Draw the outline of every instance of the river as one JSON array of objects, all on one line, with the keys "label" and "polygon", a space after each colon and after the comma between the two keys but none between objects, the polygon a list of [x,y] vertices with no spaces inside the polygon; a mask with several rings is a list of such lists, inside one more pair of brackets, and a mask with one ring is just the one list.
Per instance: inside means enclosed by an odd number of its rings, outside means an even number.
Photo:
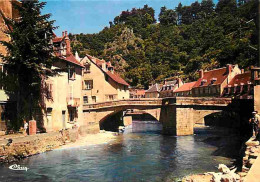
[{"label": "river", "polygon": [[9,169],[10,164],[2,164],[0,167],[0,182],[11,182],[40,181],[45,182],[50,181],[57,182],[64,181],[74,182],[72,181],[101,182],[118,182],[123,181],[130,182],[147,181],[151,182],[156,181],[173,181],[190,174],[211,171],[217,171],[217,164],[222,163],[227,165],[231,165],[232,159],[236,157],[239,147],[237,135],[225,129],[214,128],[208,127],[195,129],[195,134],[191,136],[164,136],[160,134],[162,127],[160,124],[152,122],[143,123],[139,121],[135,121],[132,127],[128,127],[123,134],[119,134],[114,141],[104,144],[66,149],[60,149],[33,156],[20,161],[17,165],[29,167],[28,171],[14,171]]}]

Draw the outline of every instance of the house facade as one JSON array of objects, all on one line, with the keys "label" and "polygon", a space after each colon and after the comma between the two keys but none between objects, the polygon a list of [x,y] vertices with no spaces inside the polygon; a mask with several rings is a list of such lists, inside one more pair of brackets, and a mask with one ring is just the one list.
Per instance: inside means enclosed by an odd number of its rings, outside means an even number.
[{"label": "house facade", "polygon": [[[83,102],[82,97],[82,73],[83,67],[79,61],[75,57],[72,53],[70,46],[70,41],[67,32],[63,32],[62,37],[55,36],[53,40],[54,49],[55,53],[61,60],[54,64],[53,68],[63,69],[64,71],[55,76],[48,78],[45,82],[45,87],[47,90],[45,104],[46,109],[45,114],[43,118],[44,126],[47,132],[50,131],[63,129],[67,128],[71,128],[74,124],[80,125],[82,120],[82,106]],[[41,119],[36,117],[36,121]]]},{"label": "house facade", "polygon": [[254,86],[251,77],[251,71],[244,72],[242,69],[242,73],[235,76],[224,89],[223,96],[224,97],[231,97],[241,99],[252,99],[254,94]]},{"label": "house facade", "polygon": [[174,91],[183,85],[183,83],[181,79],[179,78],[177,79],[176,79],[172,81],[167,81],[165,80],[163,85],[160,91],[159,97],[163,98],[166,97],[173,97],[174,95]]},{"label": "house facade", "polygon": [[192,89],[194,86],[196,82],[196,81],[193,82],[185,83],[173,92],[173,95],[177,97],[179,96],[182,97],[187,97],[192,96]]},{"label": "house facade", "polygon": [[130,98],[145,98],[145,90],[143,89],[130,89]]},{"label": "house facade", "polygon": [[195,97],[221,97],[224,89],[235,76],[236,75],[241,73],[241,71],[238,67],[238,65],[231,65],[229,64],[225,67],[216,69],[208,71],[200,70],[199,73],[199,78],[196,82],[192,89],[192,96]]},{"label": "house facade", "polygon": [[105,60],[101,60],[90,55],[86,55],[81,61],[84,66],[83,76],[83,80],[82,84],[83,86],[82,90],[83,104],[91,104],[99,102],[112,101],[116,100],[129,99],[130,96],[129,91],[129,84],[115,72],[113,67],[110,62],[106,62]]},{"label": "house facade", "polygon": [[162,85],[157,83],[149,87],[149,89],[145,91],[145,98],[159,98],[160,94],[160,92]]}]

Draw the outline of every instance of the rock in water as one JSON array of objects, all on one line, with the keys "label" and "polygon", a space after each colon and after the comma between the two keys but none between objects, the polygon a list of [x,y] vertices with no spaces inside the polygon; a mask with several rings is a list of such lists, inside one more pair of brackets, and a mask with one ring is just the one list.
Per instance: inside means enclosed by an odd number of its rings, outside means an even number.
[{"label": "rock in water", "polygon": [[225,174],[227,174],[231,172],[229,168],[225,165],[223,164],[219,164],[218,169],[219,171]]}]

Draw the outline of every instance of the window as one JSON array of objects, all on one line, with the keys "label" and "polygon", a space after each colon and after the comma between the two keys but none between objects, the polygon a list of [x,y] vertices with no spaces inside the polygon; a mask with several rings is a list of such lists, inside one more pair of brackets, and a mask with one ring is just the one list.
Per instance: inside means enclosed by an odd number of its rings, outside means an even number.
[{"label": "window", "polygon": [[90,90],[93,89],[93,80],[86,80],[84,81],[85,85],[84,89],[86,90]]},{"label": "window", "polygon": [[87,104],[88,102],[88,96],[83,96],[83,100],[84,104]]},{"label": "window", "polygon": [[86,63],[85,68],[85,73],[90,73],[90,63]]},{"label": "window", "polygon": [[53,84],[51,83],[47,83],[47,99],[52,99],[53,97]]},{"label": "window", "polygon": [[92,102],[95,103],[96,103],[96,96],[92,96]]},{"label": "window", "polygon": [[68,72],[68,76],[70,80],[74,80],[75,78],[76,73],[75,72],[75,67],[73,66],[69,66]]},{"label": "window", "polygon": [[70,108],[68,109],[69,119],[70,122],[75,122],[77,119],[77,113],[76,108]]}]

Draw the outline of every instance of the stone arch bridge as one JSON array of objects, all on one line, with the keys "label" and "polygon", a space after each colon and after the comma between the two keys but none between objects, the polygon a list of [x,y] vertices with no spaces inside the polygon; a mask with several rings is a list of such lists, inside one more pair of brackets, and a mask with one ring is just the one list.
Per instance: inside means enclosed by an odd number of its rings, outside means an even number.
[{"label": "stone arch bridge", "polygon": [[239,112],[239,107],[236,106],[239,105],[235,103],[229,98],[212,98],[176,97],[174,98],[154,98],[132,99],[113,101],[92,104],[84,105],[83,110],[84,121],[80,124],[89,130],[99,131],[99,123],[106,119],[107,117],[119,112],[124,111],[130,109],[135,109],[143,111],[151,115],[163,124],[163,133],[173,135],[189,135],[193,134],[193,128],[195,123],[204,123],[204,117],[213,113],[225,111],[235,111]]}]

